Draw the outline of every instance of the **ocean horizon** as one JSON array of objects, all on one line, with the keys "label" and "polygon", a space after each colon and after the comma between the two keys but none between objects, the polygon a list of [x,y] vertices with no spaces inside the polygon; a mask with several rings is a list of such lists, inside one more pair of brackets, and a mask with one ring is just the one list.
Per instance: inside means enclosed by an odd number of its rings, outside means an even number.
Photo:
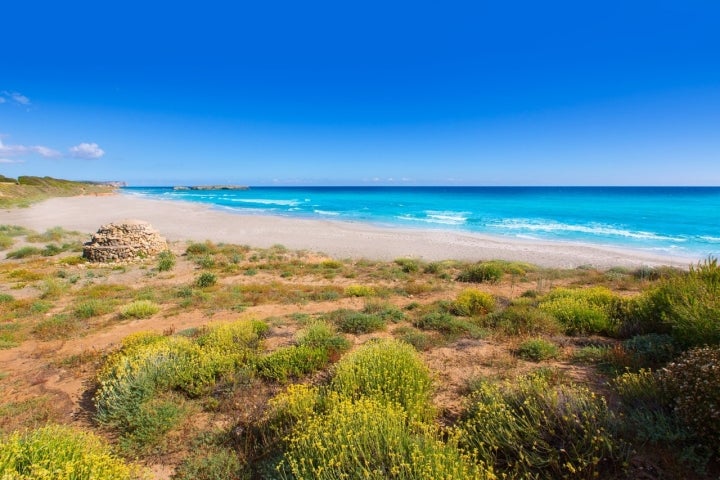
[{"label": "ocean horizon", "polygon": [[246,215],[264,215],[357,222],[389,227],[437,229],[523,239],[567,242],[633,249],[654,253],[697,259],[720,256],[720,187],[410,187],[404,186],[294,187],[250,187],[246,190],[175,190],[172,186],[154,187],[122,187],[123,192],[144,197],[206,204],[215,208]]}]

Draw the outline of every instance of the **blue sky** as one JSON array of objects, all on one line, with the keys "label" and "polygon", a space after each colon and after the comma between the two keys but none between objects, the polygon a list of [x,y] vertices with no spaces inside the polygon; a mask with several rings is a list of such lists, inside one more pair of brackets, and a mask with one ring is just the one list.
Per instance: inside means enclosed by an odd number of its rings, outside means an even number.
[{"label": "blue sky", "polygon": [[43,2],[14,0],[3,5],[0,23],[0,173],[7,175],[48,175],[73,179],[122,180],[134,185],[226,183],[268,185],[720,185],[720,3],[713,1],[496,2],[202,2],[194,3],[130,2]]}]

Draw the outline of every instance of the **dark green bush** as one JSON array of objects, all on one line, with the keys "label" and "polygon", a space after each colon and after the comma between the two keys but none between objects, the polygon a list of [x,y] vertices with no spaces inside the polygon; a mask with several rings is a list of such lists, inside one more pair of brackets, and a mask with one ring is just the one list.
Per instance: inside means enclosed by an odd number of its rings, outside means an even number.
[{"label": "dark green bush", "polygon": [[668,394],[667,389],[663,388],[660,374],[651,370],[642,369],[636,373],[628,372],[620,375],[610,382],[610,386],[618,393],[621,402],[620,407],[624,415],[624,421],[619,425],[626,437],[642,443],[648,442],[659,445],[672,445],[678,448],[687,448],[691,439],[691,435],[688,429],[679,421],[672,408],[672,399]]},{"label": "dark green bush", "polygon": [[517,303],[511,305],[501,312],[490,315],[485,322],[487,326],[495,329],[507,335],[531,335],[546,334],[551,335],[559,333],[563,330],[557,319],[552,315],[530,304]]},{"label": "dark green bush", "polygon": [[6,254],[6,258],[13,259],[21,259],[26,258],[31,256],[40,255],[42,251],[38,247],[30,246],[26,246],[10,252]]},{"label": "dark green bush", "polygon": [[468,266],[460,272],[457,278],[457,281],[469,283],[481,283],[485,282],[490,283],[495,283],[499,282],[503,275],[503,270],[500,266],[490,263],[481,263]]},{"label": "dark green bush", "polygon": [[381,315],[375,314],[369,314],[347,309],[341,309],[329,313],[324,317],[329,321],[333,322],[337,326],[339,330],[345,333],[352,333],[356,334],[367,333],[379,330],[384,329],[386,325],[386,321]]},{"label": "dark green bush", "polygon": [[395,329],[393,333],[395,337],[413,346],[417,351],[427,351],[438,343],[437,339],[430,334],[411,327],[400,327]]},{"label": "dark green bush", "polygon": [[633,368],[659,368],[674,358],[678,351],[676,344],[672,337],[668,335],[650,333],[652,334],[639,335],[631,338],[623,342],[623,348],[630,358]]},{"label": "dark green bush", "polygon": [[401,267],[402,271],[406,273],[414,273],[419,271],[420,265],[418,261],[414,259],[406,258],[399,258],[395,260],[396,264]]},{"label": "dark green bush", "polygon": [[405,318],[405,314],[398,308],[387,302],[380,302],[368,301],[365,305],[362,311],[365,314],[377,315],[386,321],[390,321],[394,323],[401,321]]},{"label": "dark green bush", "polygon": [[204,288],[214,286],[217,282],[217,278],[215,274],[208,272],[204,272],[197,277],[195,284],[200,288]]},{"label": "dark green bush", "polygon": [[454,316],[452,314],[440,311],[434,311],[423,315],[413,323],[418,328],[425,330],[432,330],[440,332],[447,335],[458,335],[468,333],[479,333],[479,328],[475,325],[468,321]]},{"label": "dark green bush", "polygon": [[517,355],[524,359],[534,361],[536,362],[549,359],[556,358],[559,353],[558,347],[553,343],[541,338],[534,339],[528,339],[520,344],[517,349]]},{"label": "dark green bush", "polygon": [[314,347],[306,345],[294,345],[280,348],[268,355],[259,359],[257,363],[258,374],[264,378],[284,382],[291,378],[300,378],[307,374],[312,373],[326,366],[329,361],[329,354],[327,349],[319,347]]},{"label": "dark green bush", "polygon": [[55,244],[49,244],[45,246],[45,248],[41,250],[41,255],[46,256],[52,256],[56,255],[60,253],[64,250],[63,248]]},{"label": "dark green bush", "polygon": [[173,269],[175,265],[176,261],[175,256],[170,250],[163,250],[158,256],[158,267],[157,267],[159,271],[169,271]]}]

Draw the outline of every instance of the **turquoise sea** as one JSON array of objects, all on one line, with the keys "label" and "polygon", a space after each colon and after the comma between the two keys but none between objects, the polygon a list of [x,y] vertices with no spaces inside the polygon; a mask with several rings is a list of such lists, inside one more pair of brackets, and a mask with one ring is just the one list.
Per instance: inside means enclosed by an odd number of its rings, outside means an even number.
[{"label": "turquoise sea", "polygon": [[129,187],[122,189],[125,193],[163,199],[203,203],[241,214],[275,215],[293,217],[330,219],[399,227],[445,229],[519,238],[577,242],[636,249],[697,259],[720,255],[720,187],[254,187],[247,190],[175,190],[171,187]]}]

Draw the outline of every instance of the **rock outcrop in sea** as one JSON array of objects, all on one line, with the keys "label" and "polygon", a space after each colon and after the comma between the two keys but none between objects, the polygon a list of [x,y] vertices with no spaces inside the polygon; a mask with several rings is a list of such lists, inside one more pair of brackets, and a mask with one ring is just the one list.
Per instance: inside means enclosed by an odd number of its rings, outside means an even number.
[{"label": "rock outcrop in sea", "polygon": [[83,249],[83,257],[92,262],[114,262],[130,260],[155,255],[168,248],[166,239],[161,236],[157,230],[152,227],[150,223],[140,220],[125,220],[118,222],[112,223],[101,226],[90,242],[85,243]]}]

